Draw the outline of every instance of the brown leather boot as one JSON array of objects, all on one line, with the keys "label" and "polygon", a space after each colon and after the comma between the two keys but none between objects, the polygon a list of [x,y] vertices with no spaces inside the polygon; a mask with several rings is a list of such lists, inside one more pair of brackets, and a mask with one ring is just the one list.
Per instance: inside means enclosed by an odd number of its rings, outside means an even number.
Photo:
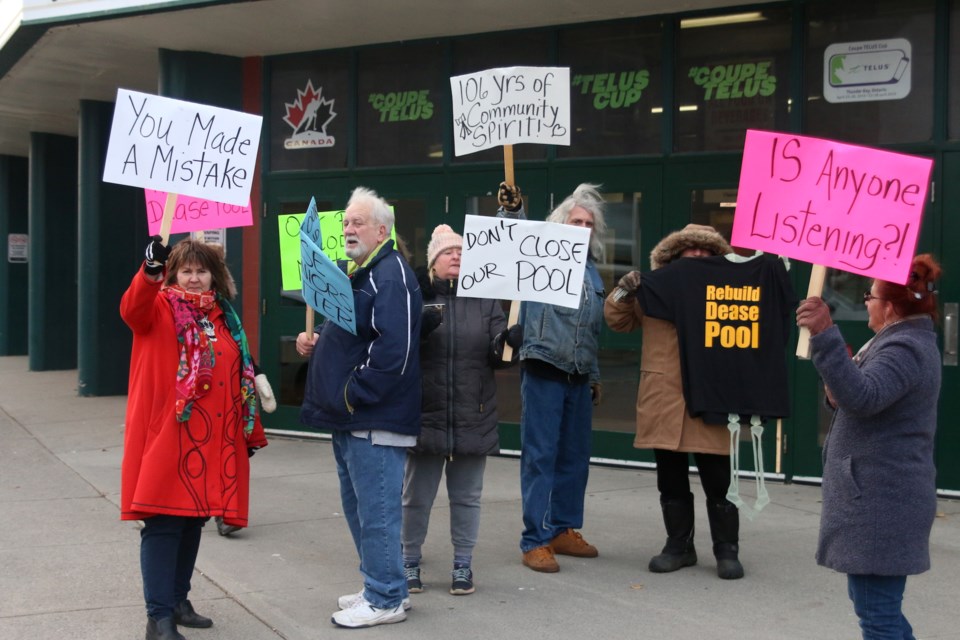
[{"label": "brown leather boot", "polygon": [[552,550],[556,554],[587,558],[593,558],[598,556],[598,551],[596,547],[587,543],[580,533],[573,529],[567,529],[554,537],[550,544]]},{"label": "brown leather boot", "polygon": [[554,573],[559,571],[559,565],[556,560],[553,551],[548,545],[540,546],[523,553],[523,557],[522,561],[524,565],[538,572]]}]

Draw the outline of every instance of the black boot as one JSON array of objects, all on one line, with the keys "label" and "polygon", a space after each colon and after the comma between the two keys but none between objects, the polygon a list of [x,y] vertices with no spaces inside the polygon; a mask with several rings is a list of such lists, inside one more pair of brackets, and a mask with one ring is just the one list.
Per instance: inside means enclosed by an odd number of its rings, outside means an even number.
[{"label": "black boot", "polygon": [[717,561],[717,573],[720,578],[728,580],[739,579],[744,576],[744,569],[738,558],[739,511],[735,505],[726,500],[720,503],[713,503],[708,499],[707,504],[708,519],[710,523],[714,554]]},{"label": "black boot", "polygon": [[189,600],[184,600],[176,605],[174,612],[174,619],[176,624],[187,627],[196,628],[209,628],[214,624],[211,619],[196,613]]},{"label": "black boot", "polygon": [[652,558],[649,563],[649,571],[657,573],[672,572],[697,563],[697,557],[693,542],[694,534],[694,518],[693,495],[689,494],[685,499],[665,499],[661,496],[661,504],[664,521],[668,537],[666,544],[660,554]]},{"label": "black boot", "polygon": [[216,516],[215,520],[218,532],[220,536],[229,536],[230,534],[240,530],[242,527],[233,525],[229,525],[225,524],[221,516]]},{"label": "black boot", "polygon": [[186,638],[178,632],[173,618],[169,617],[158,619],[148,617],[145,640],[186,640]]}]

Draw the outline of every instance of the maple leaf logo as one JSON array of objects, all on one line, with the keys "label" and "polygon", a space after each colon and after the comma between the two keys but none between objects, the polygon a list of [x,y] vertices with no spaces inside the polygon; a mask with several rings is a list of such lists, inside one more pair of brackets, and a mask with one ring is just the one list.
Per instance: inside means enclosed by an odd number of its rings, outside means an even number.
[{"label": "maple leaf logo", "polygon": [[297,90],[297,99],[292,103],[285,103],[286,115],[283,120],[294,129],[294,135],[300,134],[307,131],[318,131],[326,137],[326,127],[337,114],[333,110],[334,101],[322,98],[322,86],[318,92],[312,85],[312,80],[308,80],[304,90]]}]

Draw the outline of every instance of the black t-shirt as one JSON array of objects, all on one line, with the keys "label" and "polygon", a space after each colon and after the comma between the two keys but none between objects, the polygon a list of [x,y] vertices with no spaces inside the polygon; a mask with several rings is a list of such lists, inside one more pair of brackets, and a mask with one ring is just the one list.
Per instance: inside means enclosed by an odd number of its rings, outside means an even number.
[{"label": "black t-shirt", "polygon": [[728,413],[738,413],[744,422],[753,414],[766,418],[789,416],[789,400],[785,351],[797,300],[783,262],[774,256],[761,255],[744,262],[733,262],[724,257],[681,258],[655,271],[643,274],[637,297],[647,316],[673,321],[678,331],[684,394],[690,415],[714,424],[726,424]]}]

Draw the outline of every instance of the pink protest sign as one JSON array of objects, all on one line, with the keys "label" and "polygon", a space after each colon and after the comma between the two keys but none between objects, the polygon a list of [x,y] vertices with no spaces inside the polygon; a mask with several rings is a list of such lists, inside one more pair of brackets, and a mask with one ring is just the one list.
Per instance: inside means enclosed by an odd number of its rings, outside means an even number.
[{"label": "pink protest sign", "polygon": [[760,250],[867,276],[900,283],[906,282],[915,250],[932,167],[932,159],[918,157],[787,133],[747,130],[732,237],[732,245]]},{"label": "pink protest sign", "polygon": [[[180,194],[178,197],[170,233],[182,233],[212,229],[246,226],[252,226],[252,209],[249,203],[244,207],[201,199]],[[159,234],[167,193],[162,191],[145,189],[147,215],[150,235]]]}]

